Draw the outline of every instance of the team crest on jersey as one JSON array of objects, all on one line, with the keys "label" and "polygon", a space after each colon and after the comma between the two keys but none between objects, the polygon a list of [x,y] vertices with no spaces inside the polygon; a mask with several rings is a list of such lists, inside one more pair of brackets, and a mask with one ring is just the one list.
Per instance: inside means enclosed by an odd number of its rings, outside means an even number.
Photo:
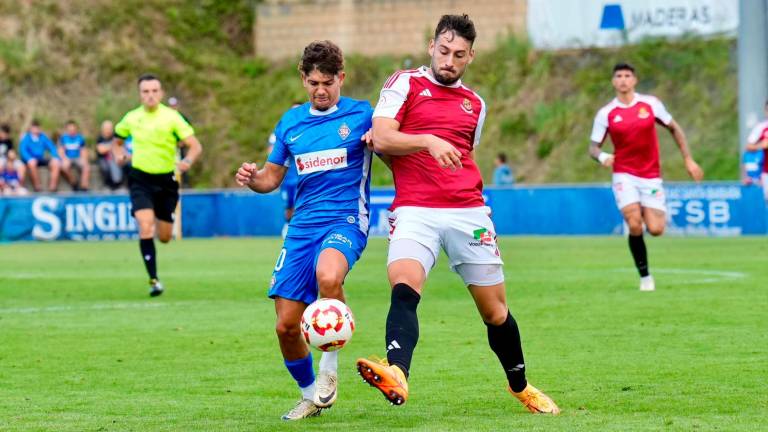
[{"label": "team crest on jersey", "polygon": [[338,130],[338,133],[342,140],[346,140],[346,138],[350,135],[351,131],[347,124],[346,123],[342,123]]},{"label": "team crest on jersey", "polygon": [[473,107],[471,101],[467,98],[465,98],[462,103],[461,106],[462,110],[463,110],[467,113],[473,113]]},{"label": "team crest on jersey", "polygon": [[646,108],[644,107],[640,107],[638,113],[638,118],[643,119],[644,119],[648,118],[650,114]]}]

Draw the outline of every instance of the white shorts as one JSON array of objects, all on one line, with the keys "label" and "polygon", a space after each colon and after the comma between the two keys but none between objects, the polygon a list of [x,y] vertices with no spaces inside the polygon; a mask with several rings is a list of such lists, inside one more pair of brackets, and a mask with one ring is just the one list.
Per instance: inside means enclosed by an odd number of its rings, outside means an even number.
[{"label": "white shorts", "polygon": [[[491,265],[498,269],[494,281],[483,283],[471,282],[478,285],[490,285],[503,282],[503,278],[496,280],[503,264],[497,244],[494,225],[489,216],[491,210],[487,207],[442,209],[403,206],[390,213],[389,219],[390,229],[390,249],[388,259],[388,265],[399,259],[409,258],[419,260],[425,268],[425,274],[434,265],[442,247],[448,257],[452,271],[456,271],[458,266],[465,264],[478,264]],[[422,259],[417,251],[409,251],[399,247],[392,247],[399,240],[412,240],[424,246],[432,255],[431,260]],[[462,277],[467,273],[460,270]]]},{"label": "white shorts", "polygon": [[627,173],[613,173],[612,186],[617,205],[620,210],[629,205],[635,203],[640,203],[641,207],[657,209],[666,212],[666,205],[662,179],[658,178],[651,179],[638,177]]}]

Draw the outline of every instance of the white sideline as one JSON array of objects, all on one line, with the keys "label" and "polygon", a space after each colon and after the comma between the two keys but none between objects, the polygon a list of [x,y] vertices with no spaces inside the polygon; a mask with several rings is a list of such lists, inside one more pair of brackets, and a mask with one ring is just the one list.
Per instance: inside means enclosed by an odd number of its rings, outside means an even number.
[{"label": "white sideline", "polygon": [[61,312],[84,310],[113,310],[136,309],[144,309],[165,307],[168,304],[162,303],[152,303],[144,302],[142,303],[112,303],[98,304],[83,306],[64,306],[32,307],[6,308],[0,309],[0,315],[5,314],[31,314],[38,313]]}]

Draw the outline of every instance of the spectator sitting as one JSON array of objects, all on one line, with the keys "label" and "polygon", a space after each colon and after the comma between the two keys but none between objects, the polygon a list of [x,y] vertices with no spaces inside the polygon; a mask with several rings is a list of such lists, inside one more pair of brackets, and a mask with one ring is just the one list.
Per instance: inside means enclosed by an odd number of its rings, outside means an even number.
[{"label": "spectator sitting", "polygon": [[[70,184],[74,190],[87,191],[89,187],[90,169],[88,152],[84,137],[79,133],[77,124],[74,120],[70,120],[66,123],[65,132],[59,139],[59,143],[60,149],[59,153],[62,160],[62,174]],[[77,168],[80,172],[79,186],[73,168]]]},{"label": "spectator sitting", "polygon": [[[10,168],[18,178],[20,183],[23,184],[25,171],[24,164],[16,157],[16,153],[13,150],[13,142],[10,136],[10,127],[6,124],[0,125],[0,184],[3,180],[4,171]],[[9,152],[13,151],[14,157],[10,159]]]},{"label": "spectator sitting", "polygon": [[119,188],[126,177],[123,174],[123,168],[119,166],[112,152],[112,146],[114,138],[114,126],[111,121],[107,120],[102,122],[99,136],[97,140],[96,150],[99,169],[105,186],[111,190],[115,190]]},{"label": "spectator sitting", "polygon": [[499,153],[494,161],[495,167],[493,174],[493,185],[505,186],[514,185],[514,177],[511,169],[507,163],[507,158],[505,153]]},{"label": "spectator sitting", "polygon": [[9,149],[6,154],[6,165],[0,177],[0,191],[4,195],[26,195],[27,191],[23,186],[23,178],[24,166],[18,159],[14,149]]},{"label": "spectator sitting", "polygon": [[[49,186],[49,191],[55,192],[58,185],[61,163],[57,150],[56,145],[41,131],[39,121],[33,120],[27,133],[22,137],[19,147],[21,158],[26,165],[32,184],[34,191],[39,192],[42,190],[38,167],[48,167],[50,171]],[[47,158],[45,152],[48,152]]]}]

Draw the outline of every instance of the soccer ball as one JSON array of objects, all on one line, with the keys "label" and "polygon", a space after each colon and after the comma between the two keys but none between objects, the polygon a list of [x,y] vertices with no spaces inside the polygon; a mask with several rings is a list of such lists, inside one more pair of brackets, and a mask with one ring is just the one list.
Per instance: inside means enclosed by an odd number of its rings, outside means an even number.
[{"label": "soccer ball", "polygon": [[348,306],[339,300],[322,298],[309,305],[303,313],[300,326],[305,341],[310,345],[322,351],[335,351],[344,347],[348,343],[352,336],[355,328],[354,317]]}]

